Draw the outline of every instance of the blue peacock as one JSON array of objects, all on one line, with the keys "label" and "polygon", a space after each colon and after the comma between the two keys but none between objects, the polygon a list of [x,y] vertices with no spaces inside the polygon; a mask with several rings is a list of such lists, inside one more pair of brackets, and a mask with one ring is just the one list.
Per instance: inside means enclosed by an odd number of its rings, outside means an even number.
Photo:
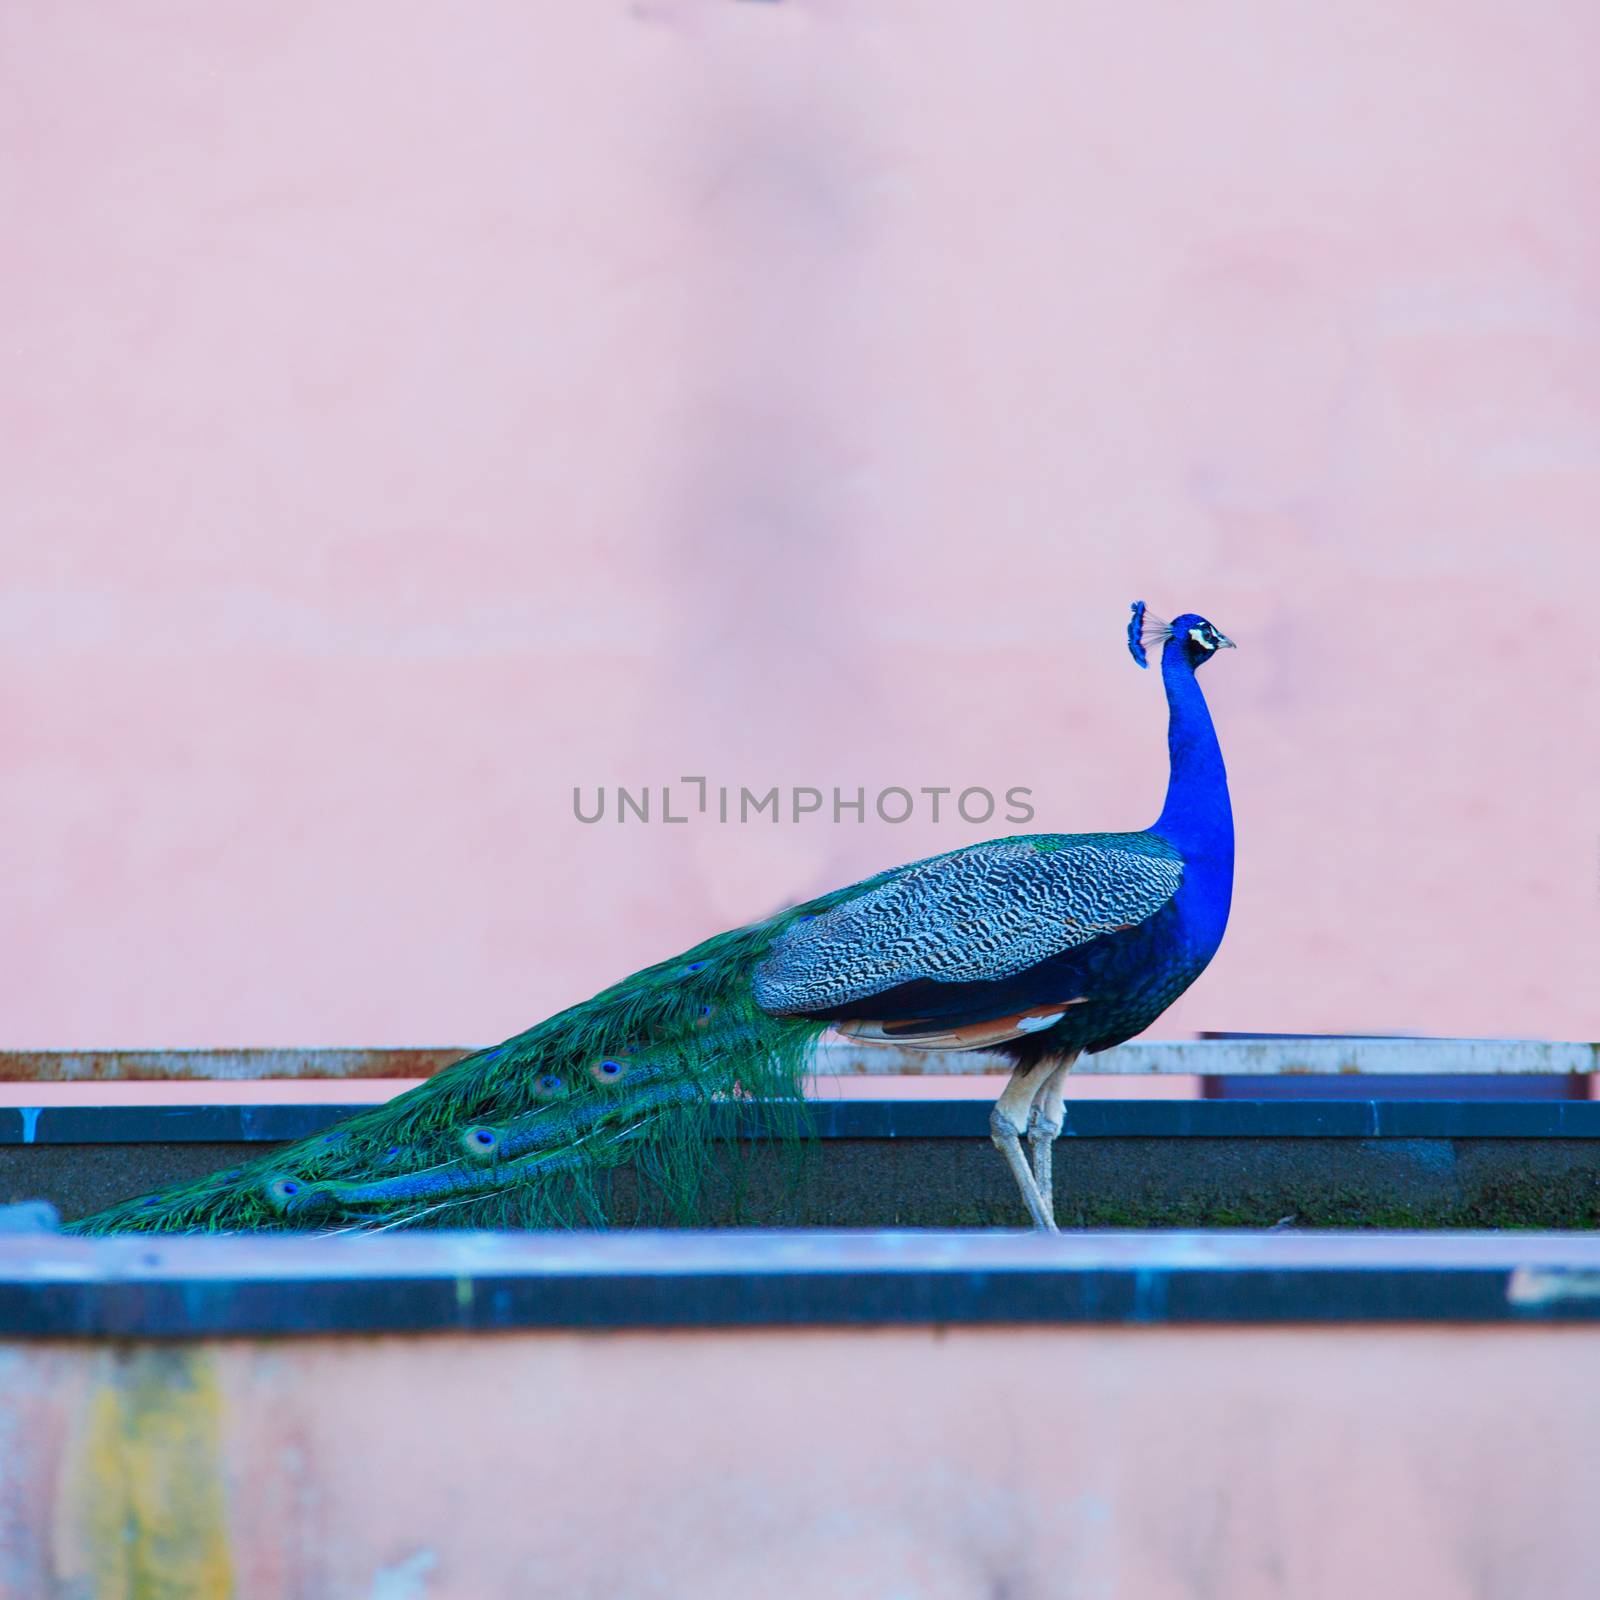
[{"label": "blue peacock", "polygon": [[855,1040],[990,1052],[1011,1062],[1011,1078],[992,1111],[991,1131],[1035,1228],[1054,1232],[1052,1150],[1062,1125],[1065,1076],[1081,1053],[1106,1050],[1146,1029],[1202,973],[1219,946],[1230,914],[1234,828],[1223,758],[1196,672],[1231,641],[1199,614],[1161,623],[1136,602],[1127,632],[1130,651],[1142,667],[1157,642],[1169,713],[1169,784],[1160,817],[1143,832],[1006,836],[891,869],[706,942],[638,973],[498,1046],[469,1055],[414,1090],[259,1162],[117,1205],[74,1225],[81,1232],[295,1229],[373,1230],[406,1225],[605,1225],[611,1170],[629,1161],[691,1219],[717,1125],[730,1100],[761,1099],[780,1131],[803,1132],[803,1089],[814,1044],[830,1028]]}]

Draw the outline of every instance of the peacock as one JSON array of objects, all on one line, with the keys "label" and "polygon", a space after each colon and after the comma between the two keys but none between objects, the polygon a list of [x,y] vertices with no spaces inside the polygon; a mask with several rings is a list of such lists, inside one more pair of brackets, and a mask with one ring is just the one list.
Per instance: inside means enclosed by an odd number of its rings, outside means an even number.
[{"label": "peacock", "polygon": [[74,1225],[80,1233],[310,1229],[369,1231],[412,1225],[606,1225],[611,1171],[627,1160],[692,1219],[716,1128],[731,1103],[760,1100],[778,1132],[804,1133],[804,1083],[814,1045],[829,1028],[856,1041],[989,1052],[1010,1062],[1010,1078],[991,1113],[990,1128],[1035,1229],[1055,1232],[1052,1151],[1062,1126],[1065,1076],[1081,1053],[1103,1051],[1143,1031],[1195,980],[1218,949],[1230,914],[1234,828],[1222,755],[1196,671],[1232,641],[1196,613],[1164,623],[1134,603],[1127,645],[1141,668],[1157,642],[1169,712],[1169,783],[1160,817],[1143,832],[1004,836],[897,867],[703,942],[498,1045],[466,1056],[423,1085],[261,1161],[114,1206]]}]

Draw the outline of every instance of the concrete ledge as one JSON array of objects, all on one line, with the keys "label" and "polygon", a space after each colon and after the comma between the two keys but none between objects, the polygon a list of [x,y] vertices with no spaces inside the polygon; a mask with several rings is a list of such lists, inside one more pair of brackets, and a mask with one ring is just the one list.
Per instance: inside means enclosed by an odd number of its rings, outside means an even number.
[{"label": "concrete ledge", "polygon": [[491,1330],[961,1323],[1180,1323],[1600,1320],[1600,1237],[1428,1235],[1092,1234],[1047,1239],[1028,1235],[895,1233],[817,1234],[640,1232],[631,1234],[486,1234],[82,1240],[37,1235],[0,1239],[0,1337],[148,1338]]}]

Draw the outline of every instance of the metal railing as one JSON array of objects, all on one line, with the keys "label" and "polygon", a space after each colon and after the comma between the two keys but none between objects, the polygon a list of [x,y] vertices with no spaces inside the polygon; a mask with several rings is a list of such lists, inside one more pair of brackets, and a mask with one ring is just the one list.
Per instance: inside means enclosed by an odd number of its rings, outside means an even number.
[{"label": "metal railing", "polygon": [[[1600,1072],[1600,1043],[1525,1039],[1327,1038],[1222,1039],[1133,1042],[1079,1061],[1074,1073],[1141,1076],[1516,1074],[1579,1075]],[[286,1048],[66,1051],[0,1051],[0,1082],[73,1083],[192,1080],[213,1081],[410,1079],[427,1078],[467,1052],[465,1046],[409,1049]],[[827,1041],[818,1049],[817,1072],[837,1076],[954,1076],[992,1073],[1005,1069],[999,1058],[974,1052],[932,1051]]]}]

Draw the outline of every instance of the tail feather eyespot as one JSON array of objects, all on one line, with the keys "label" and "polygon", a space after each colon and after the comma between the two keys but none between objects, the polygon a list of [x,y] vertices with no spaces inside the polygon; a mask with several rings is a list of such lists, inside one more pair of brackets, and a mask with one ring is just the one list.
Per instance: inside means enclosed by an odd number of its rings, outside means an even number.
[{"label": "tail feather eyespot", "polygon": [[460,1140],[469,1155],[478,1160],[492,1159],[499,1151],[502,1140],[501,1130],[485,1125],[476,1125],[465,1130]]},{"label": "tail feather eyespot", "polygon": [[289,1174],[280,1174],[269,1180],[265,1187],[265,1196],[271,1206],[281,1214],[303,1216],[329,1208],[332,1204],[332,1197],[325,1188]]},{"label": "tail feather eyespot", "polygon": [[591,1063],[588,1070],[592,1080],[603,1086],[610,1086],[621,1082],[627,1075],[632,1065],[631,1058],[624,1055],[603,1056]]},{"label": "tail feather eyespot", "polygon": [[717,1007],[709,1004],[704,1004],[698,1008],[697,1014],[693,1017],[692,1022],[693,1027],[698,1030],[704,1030],[712,1025],[720,1012]]},{"label": "tail feather eyespot", "polygon": [[566,1080],[560,1073],[544,1073],[536,1081],[533,1088],[534,1098],[542,1101],[564,1098],[568,1091]]}]

